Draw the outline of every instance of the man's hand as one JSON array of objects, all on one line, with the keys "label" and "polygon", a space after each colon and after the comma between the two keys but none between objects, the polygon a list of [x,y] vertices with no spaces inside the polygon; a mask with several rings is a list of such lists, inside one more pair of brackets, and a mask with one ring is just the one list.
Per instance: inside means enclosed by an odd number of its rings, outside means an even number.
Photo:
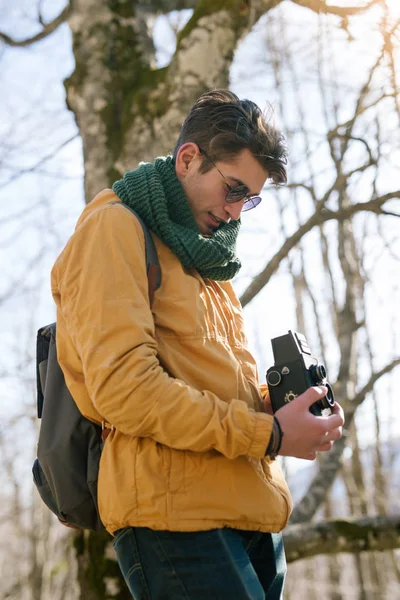
[{"label": "man's hand", "polygon": [[283,433],[283,437],[279,455],[288,456],[310,460],[314,460],[318,452],[330,450],[336,440],[340,439],[342,435],[342,427],[344,423],[344,415],[341,406],[336,402],[332,409],[333,414],[327,417],[313,415],[309,410],[310,406],[325,396],[328,389],[322,385],[310,388],[291,402],[277,411],[275,415],[279,422]]}]

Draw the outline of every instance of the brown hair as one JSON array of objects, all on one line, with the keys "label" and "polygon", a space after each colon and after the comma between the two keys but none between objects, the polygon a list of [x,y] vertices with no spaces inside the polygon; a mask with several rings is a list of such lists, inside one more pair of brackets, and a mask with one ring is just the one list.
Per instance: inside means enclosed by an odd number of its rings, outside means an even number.
[{"label": "brown hair", "polygon": [[[203,93],[192,107],[182,126],[174,152],[174,159],[180,147],[185,143],[194,142],[215,162],[221,160],[230,160],[242,150],[247,148],[266,171],[269,177],[275,184],[284,185],[287,181],[286,167],[288,151],[284,137],[281,132],[267,121],[267,117],[254,102],[246,99],[241,100],[232,92],[222,89]],[[205,173],[211,169],[212,165],[206,157],[201,165],[201,172]]]}]

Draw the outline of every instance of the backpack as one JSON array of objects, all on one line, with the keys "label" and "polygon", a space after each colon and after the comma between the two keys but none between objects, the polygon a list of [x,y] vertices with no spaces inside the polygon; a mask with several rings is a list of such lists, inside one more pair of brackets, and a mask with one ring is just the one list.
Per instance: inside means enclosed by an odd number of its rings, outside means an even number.
[{"label": "backpack", "polygon": [[[39,329],[37,336],[36,374],[37,384],[37,414],[41,422],[37,451],[37,456],[32,469],[34,482],[43,501],[63,524],[80,529],[103,530],[104,526],[100,520],[97,501],[97,483],[101,451],[109,430],[87,419],[81,414],[66,385],[63,373],[57,360],[56,339],[56,322]],[[141,224],[144,234],[150,305],[155,291],[161,284],[161,273],[155,245],[147,227],[140,217],[128,207],[123,205],[134,214]]]}]

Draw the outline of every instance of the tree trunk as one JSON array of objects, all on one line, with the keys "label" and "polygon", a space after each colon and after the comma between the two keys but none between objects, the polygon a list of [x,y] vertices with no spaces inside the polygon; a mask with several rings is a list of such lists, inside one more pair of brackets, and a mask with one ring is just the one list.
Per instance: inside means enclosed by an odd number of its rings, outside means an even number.
[{"label": "tree trunk", "polygon": [[75,534],[74,543],[78,565],[78,580],[80,591],[80,600],[131,600],[131,595],[126,585],[119,568],[114,550],[112,546],[112,537],[106,532],[92,532],[84,531]]},{"label": "tree trunk", "polygon": [[[73,36],[73,49],[76,62],[75,72],[65,83],[69,108],[74,112],[83,142],[85,177],[85,194],[87,202],[103,188],[108,187],[126,171],[137,167],[138,161],[150,161],[155,157],[172,151],[182,123],[190,107],[202,92],[217,87],[228,87],[229,70],[238,40],[249,24],[249,3],[238,0],[212,2],[200,0],[189,23],[178,35],[176,52],[169,66],[161,69],[154,68],[148,31],[141,27],[141,15],[130,0],[75,0],[69,21]],[[149,3],[148,10],[156,12],[161,2]],[[173,9],[174,2],[166,3]]]}]

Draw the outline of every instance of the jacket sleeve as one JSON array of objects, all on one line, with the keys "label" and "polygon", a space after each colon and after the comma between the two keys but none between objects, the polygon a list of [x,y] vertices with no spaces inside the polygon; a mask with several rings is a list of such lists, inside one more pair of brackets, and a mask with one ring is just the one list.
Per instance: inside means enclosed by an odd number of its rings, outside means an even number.
[{"label": "jacket sleeve", "polygon": [[97,411],[118,430],[131,436],[148,437],[174,449],[202,452],[214,449],[231,459],[241,455],[263,458],[271,433],[273,419],[267,414],[253,412],[244,401],[234,399],[227,403],[208,390],[200,391],[169,375],[158,362],[154,323],[148,299],[148,284],[145,261],[144,234],[136,218],[119,204],[106,206],[90,215],[77,229],[58,260],[52,272],[52,292],[69,334],[81,360],[85,383],[90,397]]},{"label": "jacket sleeve", "polygon": [[260,392],[263,399],[265,409],[268,414],[273,415],[273,412],[271,402],[268,385],[263,383],[264,384],[260,384]]}]

